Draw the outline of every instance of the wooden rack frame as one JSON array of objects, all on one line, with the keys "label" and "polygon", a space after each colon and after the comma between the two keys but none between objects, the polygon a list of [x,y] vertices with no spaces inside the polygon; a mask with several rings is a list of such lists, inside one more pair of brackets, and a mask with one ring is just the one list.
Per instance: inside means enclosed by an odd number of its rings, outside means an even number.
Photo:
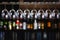
[{"label": "wooden rack frame", "polygon": [[19,8],[26,9],[28,8],[29,9],[35,9],[33,8],[38,9],[43,8],[47,9],[51,8],[49,9],[55,8],[60,9],[60,2],[4,2],[0,3],[0,5],[4,4],[5,5],[19,5],[21,7]]}]

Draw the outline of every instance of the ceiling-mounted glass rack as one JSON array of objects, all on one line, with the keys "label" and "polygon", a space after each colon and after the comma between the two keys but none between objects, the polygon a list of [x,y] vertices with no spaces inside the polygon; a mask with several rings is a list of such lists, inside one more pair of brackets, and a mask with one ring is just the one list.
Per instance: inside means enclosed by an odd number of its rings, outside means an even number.
[{"label": "ceiling-mounted glass rack", "polygon": [[49,4],[49,5],[53,4],[57,5],[55,4],[60,4],[60,2],[1,2],[0,5],[3,4],[10,5],[8,4],[17,5],[15,4],[20,5],[31,5],[29,4],[38,5],[42,5]]}]

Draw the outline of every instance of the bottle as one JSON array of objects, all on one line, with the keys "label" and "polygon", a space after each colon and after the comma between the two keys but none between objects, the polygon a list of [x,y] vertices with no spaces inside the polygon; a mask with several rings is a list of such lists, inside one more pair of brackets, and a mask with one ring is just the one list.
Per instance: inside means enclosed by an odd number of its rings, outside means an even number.
[{"label": "bottle", "polygon": [[0,21],[0,29],[3,29],[3,21]]},{"label": "bottle", "polygon": [[26,22],[23,22],[23,30],[26,30]]},{"label": "bottle", "polygon": [[27,29],[30,29],[30,24],[27,24]]},{"label": "bottle", "polygon": [[55,29],[57,29],[57,24],[55,22]]},{"label": "bottle", "polygon": [[20,30],[23,29],[23,24],[24,23],[20,22],[19,27]]},{"label": "bottle", "polygon": [[57,29],[57,23],[53,23],[52,25],[52,29]]},{"label": "bottle", "polygon": [[38,29],[37,28],[37,22],[38,21],[34,20],[34,30]]},{"label": "bottle", "polygon": [[12,22],[10,20],[8,23],[9,30],[12,30]]},{"label": "bottle", "polygon": [[34,24],[31,23],[27,24],[27,29],[33,29],[33,25]]},{"label": "bottle", "polygon": [[7,30],[8,28],[8,23],[6,19],[4,22],[4,26],[3,24],[4,28],[4,30]]},{"label": "bottle", "polygon": [[16,25],[15,21],[13,21],[13,25],[11,26],[13,26],[13,30],[17,29],[16,28],[15,29]]},{"label": "bottle", "polygon": [[44,22],[41,22],[41,29],[44,29]]},{"label": "bottle", "polygon": [[3,26],[3,21],[0,21],[0,25]]},{"label": "bottle", "polygon": [[17,30],[21,29],[19,30],[23,29],[23,25],[22,22],[21,22],[18,20],[16,20],[16,28]]},{"label": "bottle", "polygon": [[33,23],[30,24],[30,29],[33,29]]},{"label": "bottle", "polygon": [[19,20],[16,20],[16,28],[18,31],[20,22]]},{"label": "bottle", "polygon": [[50,28],[51,26],[51,22],[49,22],[51,21],[47,22],[47,27]]},{"label": "bottle", "polygon": [[38,27],[36,28],[41,29],[41,23],[39,21],[37,25]]}]

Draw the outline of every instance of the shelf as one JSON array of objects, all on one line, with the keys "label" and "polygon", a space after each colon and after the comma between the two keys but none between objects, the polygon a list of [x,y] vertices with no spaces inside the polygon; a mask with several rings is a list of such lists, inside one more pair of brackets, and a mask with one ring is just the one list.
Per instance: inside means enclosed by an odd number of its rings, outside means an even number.
[{"label": "shelf", "polygon": [[40,5],[50,4],[48,5],[55,4],[60,4],[60,2],[1,2],[0,5],[3,4],[4,4],[8,5],[6,4],[10,5],[8,4],[17,5],[15,4],[22,5],[31,5],[31,4],[35,5],[39,5],[42,4]]},{"label": "shelf", "polygon": [[0,4],[1,5],[19,5],[21,9],[28,9],[26,8],[31,9],[40,9],[41,8],[46,9],[50,8],[51,9],[55,8],[60,9],[60,5],[59,7],[60,3],[60,2],[3,2],[1,3]]}]

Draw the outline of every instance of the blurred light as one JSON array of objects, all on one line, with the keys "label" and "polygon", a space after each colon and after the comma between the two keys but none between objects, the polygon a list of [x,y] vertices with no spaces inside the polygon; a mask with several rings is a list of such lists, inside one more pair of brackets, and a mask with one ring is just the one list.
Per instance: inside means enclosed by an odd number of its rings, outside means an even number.
[{"label": "blurred light", "polygon": [[47,25],[50,29],[51,26],[51,22],[48,22]]},{"label": "blurred light", "polygon": [[43,30],[44,28],[44,23],[42,21],[41,26]]}]

